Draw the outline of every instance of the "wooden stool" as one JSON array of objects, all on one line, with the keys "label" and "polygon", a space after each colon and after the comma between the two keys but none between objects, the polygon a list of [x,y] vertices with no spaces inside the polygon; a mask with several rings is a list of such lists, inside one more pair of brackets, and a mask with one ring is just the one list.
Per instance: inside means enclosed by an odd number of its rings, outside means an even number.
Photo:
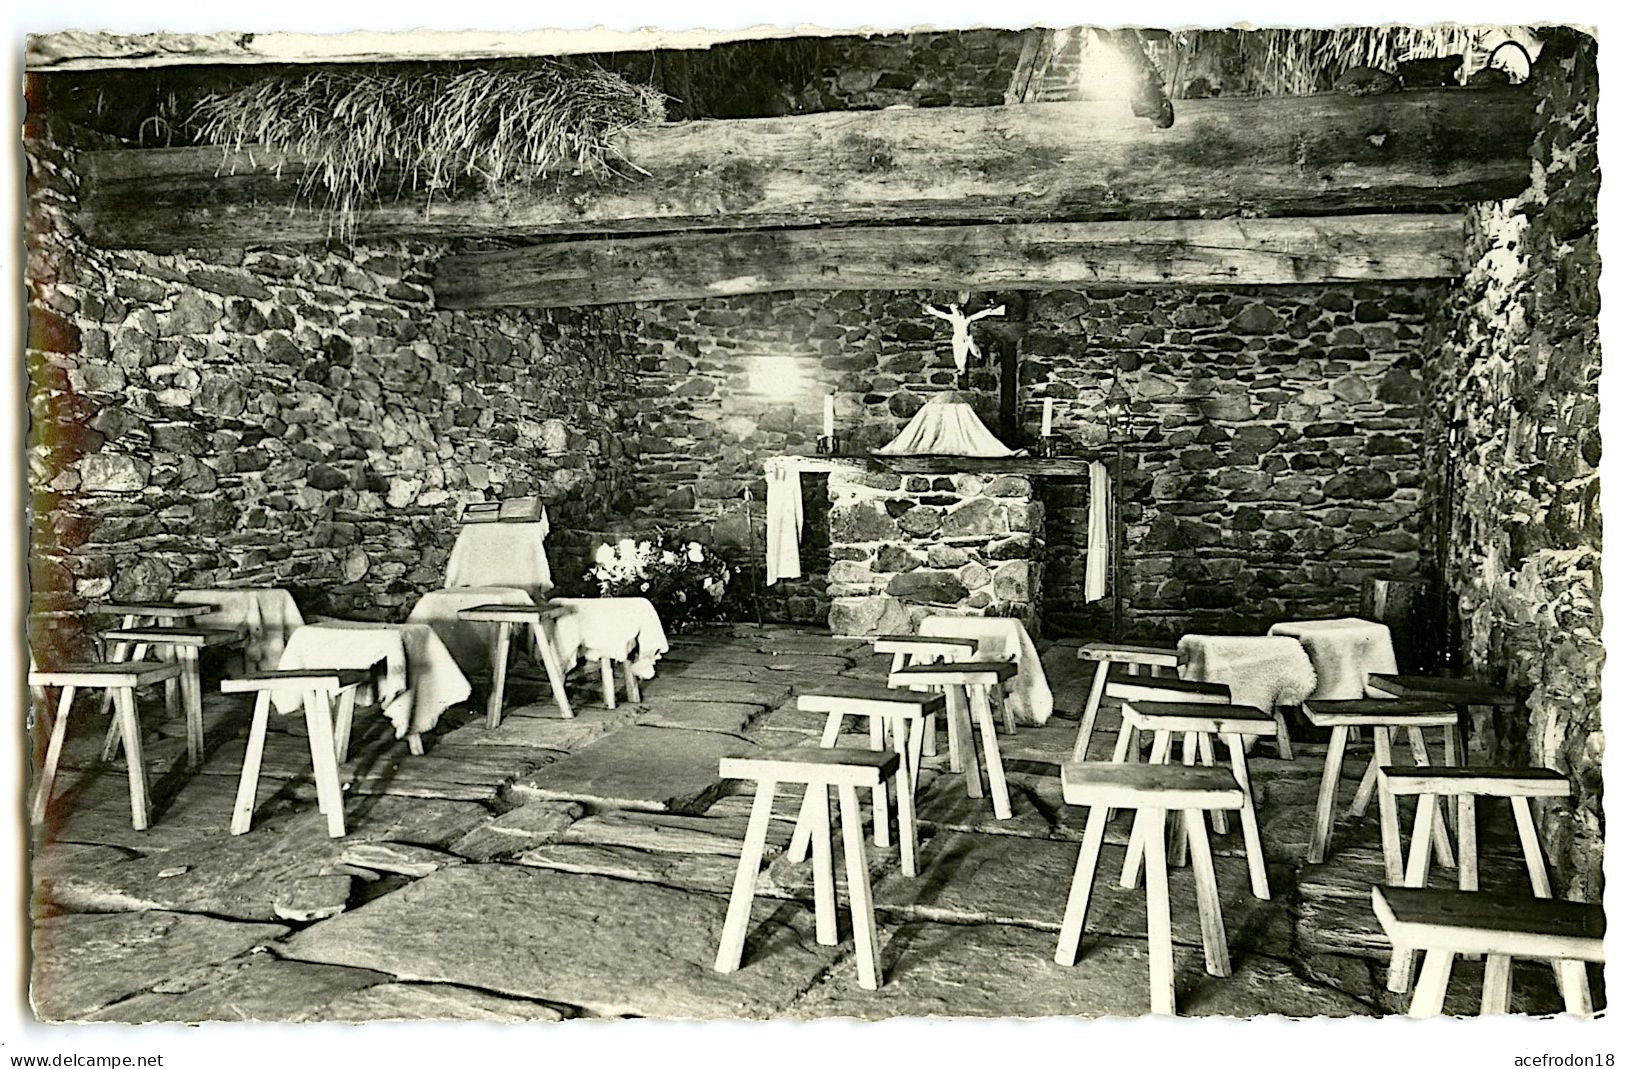
[{"label": "wooden stool", "polygon": [[[907,877],[917,875],[916,855],[918,847],[914,803],[927,725],[946,706],[943,694],[856,688],[848,690],[824,690],[798,695],[797,704],[802,711],[827,713],[826,725],[819,745],[827,750],[835,747],[845,716],[869,717],[871,751],[880,751],[888,747],[900,757],[901,765],[896,780],[899,841],[902,871]],[[874,844],[883,847],[890,845],[890,821],[886,782],[873,790]],[[789,849],[790,860],[799,863],[805,859],[813,832],[810,794],[803,806]]]},{"label": "wooden stool", "polygon": [[44,819],[66,734],[73,699],[78,689],[97,688],[109,691],[124,738],[133,828],[141,831],[148,827],[150,810],[141,736],[135,693],[136,688],[177,678],[181,667],[174,663],[78,663],[45,670],[31,670],[27,681],[31,687],[61,687],[61,694],[33,809],[33,821],[38,824]]},{"label": "wooden stool", "polygon": [[[256,695],[252,722],[231,823],[231,834],[240,835],[250,831],[273,691],[296,690],[301,692],[320,811],[326,815],[329,836],[336,838],[345,836],[342,790],[338,776],[338,764],[346,759],[356,688],[372,679],[377,666],[367,669],[322,670],[280,670],[251,673],[241,677],[221,680],[222,693],[252,693]],[[339,698],[336,724],[333,703],[335,695]]]},{"label": "wooden stool", "polygon": [[[1377,769],[1392,765],[1392,731],[1405,729],[1414,759],[1419,766],[1428,766],[1429,760],[1422,728],[1454,726],[1455,711],[1438,702],[1368,698],[1348,700],[1309,700],[1302,705],[1306,716],[1314,726],[1332,729],[1307,858],[1310,863],[1324,862],[1330,839],[1335,799],[1350,730],[1359,727],[1372,728],[1374,753],[1350,812],[1362,816],[1374,791],[1378,797],[1386,880],[1391,885],[1400,885],[1403,880],[1396,801],[1389,791],[1377,789]],[[1434,828],[1434,838],[1443,864],[1452,865],[1450,848],[1443,827]],[[1455,765],[1455,753],[1447,732],[1446,765]]]},{"label": "wooden stool", "polygon": [[719,763],[719,773],[724,779],[756,780],[756,790],[714,967],[718,972],[731,973],[739,969],[776,788],[778,783],[805,784],[811,810],[816,936],[822,946],[838,943],[836,898],[828,806],[828,787],[837,788],[849,899],[860,986],[873,991],[880,986],[878,939],[858,793],[860,787],[876,788],[899,773],[900,761],[895,751],[807,750],[787,758],[723,757]]},{"label": "wooden stool", "polygon": [[[875,653],[892,655],[891,671],[895,672],[908,665],[973,660],[979,645],[976,639],[938,636],[899,635],[886,635],[874,639]],[[924,754],[934,756],[937,752],[935,713],[928,715],[924,728]],[[950,714],[947,718],[950,734],[950,770],[960,772],[954,740],[957,736],[957,722]],[[871,732],[874,737],[874,725],[872,721]]]},{"label": "wooden stool", "polygon": [[[103,633],[103,641],[111,641],[120,652],[133,646],[132,661],[141,661],[150,649],[180,664],[179,691],[186,721],[188,768],[196,769],[201,764],[204,739],[202,712],[202,686],[199,661],[201,650],[242,644],[245,633],[240,629],[175,627],[123,628]],[[109,728],[104,744],[103,758],[110,759],[121,738],[117,719]]]},{"label": "wooden stool", "polygon": [[[153,627],[162,628],[179,626],[194,618],[214,611],[213,606],[167,602],[106,602],[90,607],[90,613],[97,615],[115,615],[120,617],[119,630]],[[131,657],[131,643],[115,642],[110,650],[103,648],[102,654],[108,663],[122,663]],[[103,695],[101,709],[103,713],[108,713],[112,700],[111,692]],[[112,748],[110,744],[104,750],[104,756],[111,760]],[[135,656],[138,660],[142,653],[136,652]]]},{"label": "wooden stool", "polygon": [[[1278,727],[1273,715],[1249,706],[1184,703],[1134,702],[1123,704],[1124,722],[1134,721],[1136,730],[1153,732],[1152,764],[1167,764],[1170,760],[1172,734],[1182,733],[1182,762],[1188,766],[1195,764],[1199,754],[1204,765],[1214,766],[1212,743],[1214,736],[1222,738],[1229,752],[1231,771],[1244,796],[1240,816],[1253,896],[1266,901],[1271,897],[1245,752],[1244,737],[1274,737]],[[1131,840],[1123,886],[1133,886],[1138,877],[1138,868],[1146,840]],[[1183,864],[1188,832],[1182,820],[1176,820],[1169,856],[1170,863]],[[1215,832],[1223,833],[1228,829],[1223,808],[1212,812]],[[1133,880],[1128,879],[1130,864],[1134,867]]]},{"label": "wooden stool", "polygon": [[492,682],[487,711],[487,726],[494,729],[500,725],[512,629],[515,624],[528,625],[538,654],[548,678],[556,706],[564,718],[573,718],[574,714],[567,697],[561,663],[546,633],[544,622],[562,615],[566,610],[558,607],[500,604],[489,604],[461,609],[457,613],[459,620],[494,623],[498,628],[493,650]]},{"label": "wooden stool", "polygon": [[[993,718],[990,694],[1017,673],[1015,663],[1007,661],[962,661],[958,662],[906,666],[891,673],[888,684],[895,688],[920,684],[944,687],[950,724],[960,721],[958,731],[950,730],[950,760],[958,752],[963,763],[967,795],[974,798],[983,797],[981,774],[970,722],[972,716],[979,725],[996,819],[1010,819],[1012,811]],[[964,704],[956,709],[956,697],[962,697]]]},{"label": "wooden stool", "polygon": [[1460,757],[1454,764],[1464,766],[1468,764],[1462,722],[1471,719],[1471,709],[1484,707],[1515,709],[1518,700],[1510,692],[1476,680],[1442,677],[1374,673],[1367,676],[1366,691],[1368,697],[1413,700],[1432,700],[1450,705],[1458,711],[1457,723],[1447,736],[1447,744],[1457,747]]},{"label": "wooden stool", "polygon": [[1150,676],[1157,676],[1160,672],[1171,675],[1177,672],[1177,652],[1171,648],[1101,642],[1088,642],[1079,647],[1078,659],[1096,662],[1089,695],[1083,713],[1078,740],[1074,747],[1073,761],[1085,761],[1107,680],[1108,671],[1113,664],[1123,664],[1129,673],[1138,674],[1141,667],[1146,667]]},{"label": "wooden stool", "polygon": [[1600,905],[1469,892],[1414,888],[1372,887],[1373,908],[1382,927],[1395,946],[1425,950],[1424,964],[1407,1014],[1415,1019],[1440,1014],[1456,954],[1486,955],[1480,1013],[1506,1013],[1510,997],[1511,958],[1545,959],[1554,964],[1566,1012],[1590,1016],[1593,1008],[1584,963],[1604,961],[1604,911]]},{"label": "wooden stool", "polygon": [[[1406,887],[1426,887],[1431,856],[1435,817],[1443,798],[1456,797],[1458,811],[1457,828],[1458,888],[1462,891],[1479,891],[1476,802],[1479,796],[1510,799],[1532,891],[1536,898],[1551,899],[1552,891],[1529,799],[1533,797],[1568,797],[1571,791],[1568,779],[1560,773],[1546,768],[1486,769],[1385,767],[1379,770],[1380,787],[1396,796],[1411,795],[1418,797],[1416,819],[1404,880]],[[1396,949],[1390,968],[1388,986],[1390,991],[1403,992],[1409,988],[1415,952]]]},{"label": "wooden stool", "polygon": [[632,666],[634,654],[638,647],[638,638],[634,635],[627,640],[624,648],[598,649],[584,650],[582,655],[585,660],[598,662],[600,667],[601,689],[604,707],[611,710],[617,707],[615,665],[619,663],[625,687],[627,700],[634,703],[641,702],[640,688]]},{"label": "wooden stool", "polygon": [[1160,846],[1145,851],[1147,913],[1150,959],[1150,989],[1152,1013],[1175,1014],[1175,999],[1170,907],[1165,856],[1160,848],[1169,811],[1183,812],[1188,825],[1207,973],[1227,977],[1231,971],[1216,878],[1205,823],[1207,810],[1240,810],[1245,802],[1243,791],[1229,770],[1165,765],[1132,765],[1103,762],[1074,762],[1061,766],[1063,800],[1069,804],[1091,807],[1061,927],[1055,962],[1066,967],[1074,964],[1086,919],[1109,810],[1114,807],[1136,809],[1136,827],[1144,823],[1149,839]]},{"label": "wooden stool", "polygon": [[[1225,684],[1186,680],[1173,677],[1156,678],[1132,675],[1119,665],[1109,669],[1105,690],[1105,696],[1127,703],[1138,702],[1197,703],[1228,706],[1232,704],[1229,687]],[[1139,761],[1139,731],[1125,719],[1121,726],[1112,757],[1113,762]],[[1073,753],[1074,761],[1085,760],[1078,756],[1080,747],[1086,749],[1089,740],[1081,731]]]}]

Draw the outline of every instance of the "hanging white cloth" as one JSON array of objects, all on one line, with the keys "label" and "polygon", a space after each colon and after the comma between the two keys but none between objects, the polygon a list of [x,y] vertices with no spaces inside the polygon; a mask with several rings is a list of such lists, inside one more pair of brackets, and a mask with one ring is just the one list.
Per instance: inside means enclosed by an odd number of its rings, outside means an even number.
[{"label": "hanging white cloth", "polygon": [[799,553],[799,542],[804,520],[799,466],[787,458],[772,458],[765,465],[767,480],[766,523],[766,583],[771,586],[781,578],[796,578],[802,575]]},{"label": "hanging white cloth", "polygon": [[1018,451],[1009,449],[987,429],[963,395],[957,391],[948,391],[935,395],[925,403],[893,441],[874,451],[885,455],[927,455],[1005,457],[1018,455]]},{"label": "hanging white cloth", "polygon": [[1089,465],[1089,477],[1085,585],[1085,602],[1093,602],[1105,598],[1107,590],[1107,573],[1110,553],[1109,536],[1110,483],[1107,466],[1097,459]]}]

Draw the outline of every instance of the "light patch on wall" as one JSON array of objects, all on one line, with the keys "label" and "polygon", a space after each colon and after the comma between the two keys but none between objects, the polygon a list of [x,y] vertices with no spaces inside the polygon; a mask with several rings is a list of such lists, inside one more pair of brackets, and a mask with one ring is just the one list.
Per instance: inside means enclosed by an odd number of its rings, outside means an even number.
[{"label": "light patch on wall", "polygon": [[746,388],[750,393],[767,398],[783,400],[804,396],[816,390],[816,384],[809,372],[809,361],[792,357],[755,355],[744,357]]}]

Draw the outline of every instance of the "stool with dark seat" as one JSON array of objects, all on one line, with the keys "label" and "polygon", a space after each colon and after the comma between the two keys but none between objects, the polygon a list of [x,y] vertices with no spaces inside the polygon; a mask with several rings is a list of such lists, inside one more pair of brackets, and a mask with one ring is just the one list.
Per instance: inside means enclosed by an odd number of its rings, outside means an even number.
[{"label": "stool with dark seat", "polygon": [[1078,741],[1074,748],[1073,761],[1087,760],[1086,750],[1092,736],[1101,700],[1104,695],[1109,669],[1114,665],[1124,665],[1129,674],[1137,674],[1143,666],[1151,676],[1176,673],[1178,664],[1177,653],[1173,648],[1105,642],[1086,642],[1079,647],[1077,657],[1082,660],[1095,662],[1090,691],[1084,708]]},{"label": "stool with dark seat", "polygon": [[[979,727],[996,819],[1010,819],[1012,812],[992,711],[991,693],[1017,674],[1016,664],[1009,661],[960,661],[906,666],[891,673],[888,682],[894,688],[922,685],[941,687],[949,691],[947,706],[949,715],[961,721],[957,739],[963,764],[967,795],[974,798],[983,797],[981,774],[969,717],[974,717]],[[963,696],[963,707],[955,709],[954,690]],[[952,732],[949,743],[956,741]]]},{"label": "stool with dark seat", "polygon": [[[298,690],[301,694],[320,812],[326,814],[329,837],[337,838],[345,835],[342,789],[338,777],[338,763],[345,759],[356,688],[370,681],[378,667],[366,669],[300,669],[257,672],[220,681],[222,693],[255,693],[255,707],[230,828],[234,836],[250,831],[273,691]],[[333,700],[340,699],[335,723]]]},{"label": "stool with dark seat", "polygon": [[1586,1016],[1593,1012],[1585,964],[1604,962],[1605,915],[1601,905],[1470,892],[1373,886],[1372,897],[1375,914],[1393,945],[1425,951],[1424,963],[1407,1015],[1416,1018],[1440,1014],[1455,957],[1460,954],[1486,956],[1480,1013],[1505,1013],[1509,1002],[1512,958],[1549,960],[1556,971],[1566,1011]]},{"label": "stool with dark seat", "polygon": [[[1302,708],[1312,725],[1332,730],[1307,857],[1310,863],[1324,862],[1330,838],[1338,784],[1349,734],[1356,727],[1371,727],[1374,741],[1374,753],[1368,775],[1379,802],[1386,879],[1390,885],[1400,885],[1403,879],[1396,804],[1392,793],[1377,787],[1377,768],[1392,765],[1392,731],[1406,729],[1414,759],[1421,766],[1429,763],[1421,728],[1455,725],[1455,710],[1435,701],[1369,699],[1305,701]],[[1433,831],[1443,864],[1452,864],[1449,844],[1442,826]],[[1364,813],[1369,794],[1363,784],[1351,810],[1356,816]],[[1454,751],[1446,753],[1447,764],[1454,764]]]},{"label": "stool with dark seat", "polygon": [[[494,729],[500,725],[512,629],[516,625],[528,626],[550,684],[555,703],[564,718],[575,716],[566,695],[564,675],[561,663],[546,633],[544,622],[564,614],[567,610],[561,607],[539,606],[519,604],[487,604],[459,609],[458,618],[465,621],[494,623],[498,629],[493,648],[492,686],[487,709],[487,726]],[[608,694],[613,701],[613,686],[611,682]]]},{"label": "stool with dark seat", "polygon": [[716,971],[729,974],[739,969],[777,784],[805,784],[814,866],[815,929],[818,943],[829,946],[838,943],[837,910],[827,792],[832,785],[837,790],[859,986],[873,991],[881,985],[878,940],[858,788],[875,788],[898,775],[901,763],[896,752],[843,749],[802,750],[785,758],[723,757],[718,764],[722,778],[756,781],[755,793],[714,966]]},{"label": "stool with dark seat", "polygon": [[[973,660],[980,643],[975,639],[944,636],[897,635],[882,635],[873,640],[875,653],[892,655],[891,671],[895,672],[907,665],[969,660]],[[935,755],[937,751],[936,738],[936,714],[928,715],[924,728],[924,755]],[[956,772],[962,771],[957,754],[957,723],[953,715],[946,716],[950,733],[950,770]],[[877,740],[875,723],[871,723],[871,740]],[[947,695],[946,688],[937,688]]]},{"label": "stool with dark seat", "polygon": [[[888,748],[899,755],[902,763],[896,779],[901,869],[906,876],[916,876],[917,836],[914,805],[927,725],[946,705],[943,694],[852,686],[799,694],[796,704],[801,711],[827,713],[826,726],[820,741],[821,748],[834,749],[846,716],[866,717],[881,729],[879,741],[870,732],[870,748],[873,752]],[[890,846],[890,820],[886,792],[889,780],[874,788],[873,819],[875,845]],[[798,863],[805,860],[812,833],[809,795],[797,824],[788,853],[790,860]]]},{"label": "stool with dark seat", "polygon": [[[141,661],[148,651],[155,651],[180,664],[179,689],[185,717],[189,768],[195,769],[201,764],[204,739],[200,655],[203,650],[241,645],[245,637],[244,630],[233,628],[199,628],[175,626],[119,629],[103,633],[103,640],[114,642],[118,650],[133,647],[131,661]],[[118,743],[119,736],[118,723],[116,719],[111,726],[104,744],[104,758],[110,758]]]},{"label": "stool with dark seat", "polygon": [[1061,766],[1062,793],[1065,803],[1091,807],[1062,923],[1054,961],[1067,967],[1075,963],[1080,937],[1085,928],[1095,873],[1111,807],[1136,810],[1136,827],[1144,823],[1148,841],[1156,846],[1145,850],[1147,916],[1149,940],[1151,1009],[1153,1013],[1174,1014],[1175,1002],[1171,920],[1166,864],[1162,846],[1169,811],[1182,812],[1188,825],[1207,973],[1227,977],[1231,970],[1217,884],[1204,816],[1212,810],[1239,810],[1244,804],[1243,792],[1229,770],[1156,764],[1132,765],[1104,762],[1074,762]]},{"label": "stool with dark seat", "polygon": [[101,689],[109,692],[124,742],[131,806],[132,828],[145,831],[151,816],[139,719],[135,694],[137,688],[178,678],[181,667],[176,663],[123,662],[119,663],[71,663],[48,669],[31,669],[28,676],[29,687],[60,687],[61,691],[58,708],[40,777],[33,810],[33,820],[37,823],[43,821],[50,800],[53,783],[65,739],[73,700],[79,689]]},{"label": "stool with dark seat", "polygon": [[1468,765],[1462,722],[1469,719],[1474,708],[1515,709],[1517,702],[1515,695],[1501,688],[1471,679],[1401,674],[1372,673],[1367,676],[1366,692],[1369,697],[1411,700],[1433,700],[1452,706],[1458,713],[1457,725],[1447,731],[1446,746],[1457,748],[1459,755],[1457,760],[1446,762],[1455,765]]}]

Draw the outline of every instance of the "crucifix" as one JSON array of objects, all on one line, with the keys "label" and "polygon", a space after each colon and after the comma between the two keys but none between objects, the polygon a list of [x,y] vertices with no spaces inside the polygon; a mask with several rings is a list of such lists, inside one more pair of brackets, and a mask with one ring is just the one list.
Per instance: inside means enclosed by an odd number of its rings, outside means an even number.
[{"label": "crucifix", "polygon": [[946,311],[926,303],[922,308],[925,313],[951,323],[953,330],[951,343],[954,359],[962,384],[968,383],[968,367],[970,358],[975,357],[979,362],[983,354],[968,329],[971,323],[990,316],[1003,316],[1006,310],[1003,304],[967,316],[958,304],[950,304]]}]

